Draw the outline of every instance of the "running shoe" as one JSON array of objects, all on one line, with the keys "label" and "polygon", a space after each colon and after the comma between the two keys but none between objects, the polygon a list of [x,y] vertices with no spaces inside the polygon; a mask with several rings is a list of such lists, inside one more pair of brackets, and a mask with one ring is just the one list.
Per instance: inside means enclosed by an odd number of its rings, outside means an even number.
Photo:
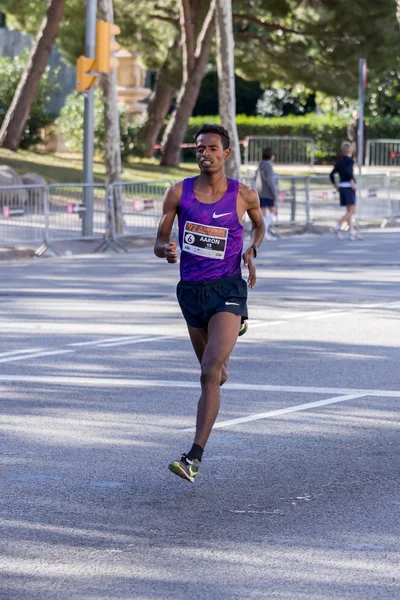
[{"label": "running shoe", "polygon": [[356,232],[351,232],[349,235],[349,240],[352,241],[362,241],[363,239],[363,237],[359,234]]},{"label": "running shoe", "polygon": [[335,227],[334,230],[335,237],[338,239],[343,239],[343,235],[340,229],[341,228]]},{"label": "running shoe", "polygon": [[193,460],[189,459],[187,455],[183,454],[180,460],[174,461],[168,466],[169,470],[178,476],[190,482],[194,483],[194,478],[197,474],[200,466],[200,461],[196,459]]},{"label": "running shoe", "polygon": [[276,229],[271,226],[267,230],[270,235],[271,235],[276,239],[274,240],[278,240],[280,239],[280,235]]},{"label": "running shoe", "polygon": [[240,336],[239,337],[243,335],[247,332],[248,328],[248,322],[246,321],[242,321],[241,324],[238,336]]},{"label": "running shoe", "polygon": [[268,229],[265,234],[264,239],[265,240],[269,242],[277,241],[278,238],[272,234]]}]

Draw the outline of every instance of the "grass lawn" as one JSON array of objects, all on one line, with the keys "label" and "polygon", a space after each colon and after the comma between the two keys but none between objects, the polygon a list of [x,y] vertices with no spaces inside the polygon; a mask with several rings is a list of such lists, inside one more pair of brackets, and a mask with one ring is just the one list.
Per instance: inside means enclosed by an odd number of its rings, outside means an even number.
[{"label": "grass lawn", "polygon": [[[43,153],[21,150],[16,153],[0,148],[0,165],[7,165],[11,167],[21,175],[30,172],[35,172],[43,176],[48,183],[78,183],[82,181],[82,156],[78,154],[50,153]],[[123,165],[122,181],[176,181],[198,174],[197,164],[192,163],[182,163],[178,168],[172,167],[161,167],[156,159],[133,159]],[[283,166],[275,165],[275,171],[279,174],[304,176],[310,174],[311,170],[309,166],[300,167],[288,165]],[[105,167],[102,159],[96,158],[94,165],[94,174],[95,182],[102,183],[105,178]],[[319,166],[313,168],[314,172],[326,173],[331,170],[332,166]],[[243,166],[243,173],[247,173],[247,168]]]},{"label": "grass lawn", "polygon": [[[82,156],[75,154],[47,153],[40,153],[28,151],[20,151],[16,153],[0,148],[0,164],[9,166],[22,175],[29,172],[34,172],[43,176],[48,183],[78,183],[82,181]],[[184,163],[178,168],[161,167],[155,159],[137,159],[123,165],[122,179],[126,181],[140,181],[169,180],[173,181],[193,176],[198,173],[197,165],[192,163]],[[97,158],[94,164],[94,177],[96,182],[104,182],[105,176],[105,167],[103,162]]]}]

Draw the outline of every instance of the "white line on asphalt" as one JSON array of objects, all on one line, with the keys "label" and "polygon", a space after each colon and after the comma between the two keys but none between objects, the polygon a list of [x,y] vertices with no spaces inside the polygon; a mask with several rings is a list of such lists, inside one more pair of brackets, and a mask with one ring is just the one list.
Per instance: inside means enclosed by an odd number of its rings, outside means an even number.
[{"label": "white line on asphalt", "polygon": [[338,310],[333,312],[325,314],[318,314],[307,316],[304,317],[304,320],[316,320],[320,319],[325,318],[328,316],[334,317],[339,316],[341,316],[349,314],[349,313],[345,311],[340,311]]},{"label": "white line on asphalt", "polygon": [[[309,311],[287,315],[283,319],[271,321],[263,321],[255,319],[257,329],[277,325],[282,325],[295,319],[311,320],[362,312],[371,308],[396,308],[400,307],[399,301],[393,301],[382,303],[374,303],[361,305],[354,309],[349,311],[344,311],[336,308],[325,310]],[[83,342],[68,343],[67,346],[77,347],[96,346],[101,348],[156,341],[167,339],[173,339],[173,336],[166,335],[157,337],[148,337],[144,334],[140,335],[135,336],[108,338]],[[75,350],[46,351],[35,353],[36,349],[26,349],[0,354],[0,362],[9,362],[26,359],[43,357],[52,355],[72,353]]]},{"label": "white line on asphalt", "polygon": [[107,338],[98,340],[82,342],[69,343],[68,346],[79,347],[104,344],[113,342],[126,341],[141,339],[146,336],[141,336],[135,335],[137,336],[122,337],[122,336],[111,338]]},{"label": "white line on asphalt", "polygon": [[149,337],[145,337],[137,339],[129,340],[123,339],[122,341],[113,343],[107,343],[99,344],[98,346],[102,348],[119,346],[131,344],[148,342],[152,341],[157,342],[161,340],[167,339],[171,339],[172,337],[173,336],[169,336],[165,335],[167,336]]},{"label": "white line on asphalt", "polygon": [[284,324],[290,321],[295,320],[309,320],[323,318],[330,316],[334,316],[337,314],[344,315],[344,311],[337,309],[329,309],[331,310],[311,311],[306,311],[303,313],[297,313],[293,315],[285,315],[284,319],[280,320],[270,321],[264,321],[257,324],[257,328],[260,327],[268,327],[273,325]]},{"label": "white line on asphalt", "polygon": [[[250,415],[243,417],[215,423],[213,429],[226,427],[234,425],[277,416],[310,409],[360,398],[365,397],[365,395],[357,394],[347,394],[349,395],[338,396],[327,399],[295,406],[267,412]],[[190,428],[182,429],[181,432],[192,432],[196,430],[196,428],[192,427]]]},{"label": "white line on asphalt", "polygon": [[337,250],[332,250],[327,252],[330,254],[352,254],[350,255],[357,254],[364,254],[372,251],[368,248],[356,249],[352,248],[354,247],[346,246],[346,248]]},{"label": "white line on asphalt", "polygon": [[[146,388],[150,387],[161,388],[177,388],[200,389],[200,382],[136,379],[106,378],[96,377],[52,376],[10,375],[0,375],[0,382],[11,382],[52,384],[88,387],[112,387],[114,386],[132,388]],[[237,383],[228,383],[224,385],[224,389],[240,391],[280,392],[295,393],[349,395],[400,398],[400,391],[388,390],[320,387],[279,386],[259,384]]]},{"label": "white line on asphalt", "polygon": [[283,320],[267,321],[259,321],[257,324],[257,328],[262,327],[268,327],[274,325],[287,323],[292,320],[312,320],[321,319],[327,317],[331,317],[340,316],[363,312],[364,311],[372,308],[376,309],[383,308],[399,308],[400,304],[396,301],[392,301],[384,303],[362,304],[353,309],[346,311],[336,308],[326,310],[310,311],[306,311],[302,313],[296,313],[292,315],[285,315]]},{"label": "white line on asphalt", "polygon": [[74,353],[76,350],[61,350],[57,351],[51,351],[39,352],[31,354],[27,354],[9,357],[0,359],[0,363],[6,362],[10,362],[29,359],[33,358],[37,358],[46,356],[61,355],[61,354]]},{"label": "white line on asphalt", "polygon": [[8,352],[0,353],[0,358],[10,356],[22,354],[27,354],[41,351],[43,349],[39,348],[31,348],[29,349],[17,350]]}]

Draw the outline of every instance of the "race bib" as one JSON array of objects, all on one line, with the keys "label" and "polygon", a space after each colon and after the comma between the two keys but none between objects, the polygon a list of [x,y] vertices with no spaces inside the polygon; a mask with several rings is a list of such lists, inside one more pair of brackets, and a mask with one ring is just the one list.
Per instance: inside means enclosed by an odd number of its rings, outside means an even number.
[{"label": "race bib", "polygon": [[226,249],[228,234],[228,229],[219,227],[207,226],[188,221],[185,224],[183,235],[182,250],[199,256],[221,260],[224,259]]}]

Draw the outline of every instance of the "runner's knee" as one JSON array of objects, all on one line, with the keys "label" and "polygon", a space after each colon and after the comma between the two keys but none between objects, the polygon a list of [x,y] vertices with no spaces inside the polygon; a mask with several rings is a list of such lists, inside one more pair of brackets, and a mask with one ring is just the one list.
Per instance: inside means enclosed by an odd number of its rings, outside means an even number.
[{"label": "runner's knee", "polygon": [[201,365],[201,383],[204,384],[215,383],[221,385],[223,370],[224,363],[215,359],[211,361],[203,361]]},{"label": "runner's knee", "polygon": [[227,367],[226,369],[225,365],[224,365],[221,372],[220,386],[223,386],[226,382],[228,378]]}]

